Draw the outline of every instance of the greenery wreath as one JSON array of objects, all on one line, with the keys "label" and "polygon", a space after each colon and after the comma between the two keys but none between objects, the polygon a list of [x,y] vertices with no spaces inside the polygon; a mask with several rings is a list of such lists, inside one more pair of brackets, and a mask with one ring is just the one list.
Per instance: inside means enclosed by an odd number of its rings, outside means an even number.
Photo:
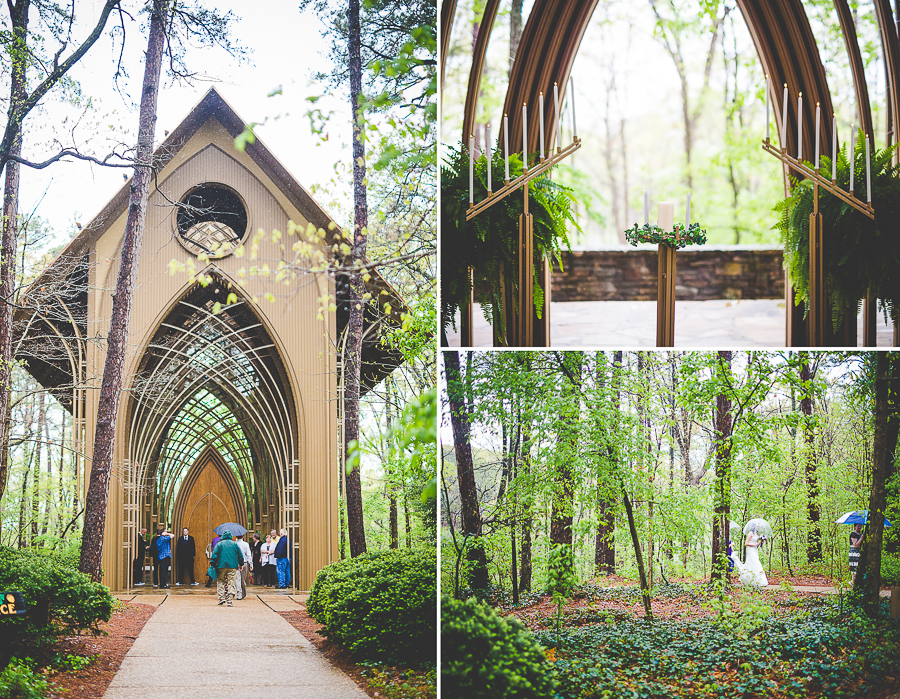
[{"label": "greenery wreath", "polygon": [[646,224],[639,226],[636,222],[633,227],[624,231],[626,241],[635,246],[641,243],[665,244],[676,249],[680,249],[691,244],[704,244],[707,240],[707,232],[696,223],[692,223],[686,230],[683,224],[679,223],[675,224],[672,231],[666,231],[654,224]]},{"label": "greenery wreath", "polygon": [[[522,211],[522,194],[515,192],[469,222],[465,218],[469,197],[469,161],[467,149],[448,147],[449,155],[441,166],[441,331],[453,325],[456,309],[467,307],[473,285],[477,289],[476,301],[481,303],[485,318],[501,333],[505,326],[503,315],[504,280],[517,288],[518,284],[516,259],[518,239],[518,218]],[[561,268],[562,248],[570,249],[568,234],[569,226],[580,232],[574,213],[572,190],[550,179],[548,172],[529,183],[529,210],[534,219],[535,279],[541,259],[548,258]],[[475,200],[480,201],[486,197],[487,158],[483,155],[475,163]],[[504,163],[502,154],[495,152],[491,160],[493,187],[498,190],[504,183]],[[509,171],[511,180],[522,174],[521,154],[510,154]],[[533,292],[535,309],[539,315],[543,304],[543,291],[535,281]]]},{"label": "greenery wreath", "polygon": [[[835,329],[841,325],[845,313],[857,314],[861,300],[871,293],[878,299],[881,310],[892,318],[896,318],[896,306],[900,292],[900,178],[900,166],[891,163],[896,146],[873,152],[871,165],[872,181],[872,202],[875,212],[874,221],[820,188],[819,210],[823,217],[823,260],[826,297],[831,307],[832,322]],[[781,231],[784,248],[784,266],[796,294],[797,303],[804,301],[808,310],[809,290],[809,217],[813,209],[813,182],[809,180],[792,180],[793,186],[790,195],[773,208],[781,216],[773,228]],[[857,192],[864,190],[866,173],[864,136],[861,132],[856,148],[855,177]],[[845,149],[839,153],[836,170],[836,181],[845,191],[849,191],[850,165]],[[822,156],[820,170],[825,173],[831,173],[831,159]]]}]

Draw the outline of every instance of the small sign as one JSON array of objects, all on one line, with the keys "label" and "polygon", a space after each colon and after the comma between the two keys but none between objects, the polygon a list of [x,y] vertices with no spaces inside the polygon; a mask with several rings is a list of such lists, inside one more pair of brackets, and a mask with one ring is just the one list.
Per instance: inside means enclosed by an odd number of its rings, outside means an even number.
[{"label": "small sign", "polygon": [[0,617],[17,616],[21,616],[25,615],[27,611],[23,595],[19,592],[2,592],[0,595]]}]

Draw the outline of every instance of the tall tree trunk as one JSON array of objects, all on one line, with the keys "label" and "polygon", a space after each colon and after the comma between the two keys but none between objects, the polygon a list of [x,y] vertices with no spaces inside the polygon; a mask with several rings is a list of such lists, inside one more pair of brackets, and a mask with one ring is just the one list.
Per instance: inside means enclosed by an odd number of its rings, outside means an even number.
[{"label": "tall tree trunk", "polygon": [[652,611],[650,589],[646,572],[638,534],[636,527],[632,504],[627,492],[623,485],[623,502],[626,514],[637,564],[642,595],[642,599],[645,611],[645,616],[647,620],[653,620]]},{"label": "tall tree trunk", "polygon": [[456,352],[448,351],[443,353],[446,373],[448,402],[453,433],[462,515],[463,532],[466,536],[474,540],[467,544],[467,555],[470,565],[470,585],[477,589],[485,589],[488,584],[488,574],[486,556],[480,540],[482,528],[471,448],[469,417],[465,402],[465,391],[460,373],[459,357]]},{"label": "tall tree trunk", "polygon": [[804,453],[805,471],[807,486],[807,510],[810,527],[808,532],[807,553],[807,559],[808,563],[820,561],[822,556],[822,550],[820,520],[820,510],[818,500],[819,490],[817,481],[814,426],[813,415],[813,403],[812,399],[814,374],[810,369],[809,356],[808,352],[800,352],[800,358],[802,363],[800,371],[802,394],[800,405],[803,418]]},{"label": "tall tree trunk", "polygon": [[522,32],[522,19],[523,0],[512,0],[510,12],[510,31],[509,54],[509,61],[508,74],[511,74]]},{"label": "tall tree trunk", "polygon": [[405,539],[407,548],[412,548],[412,532],[410,510],[406,491],[404,488],[403,497],[403,504],[405,527]]},{"label": "tall tree trunk", "polygon": [[[713,523],[712,561],[711,580],[727,579],[727,539],[729,532],[729,521],[731,498],[731,473],[733,418],[731,411],[732,405],[731,399],[722,391],[717,395],[715,433],[715,474],[714,489],[715,517]],[[730,376],[732,356],[732,351],[719,351],[717,359],[717,374],[721,383],[726,374]]]},{"label": "tall tree trunk", "polygon": [[41,463],[43,448],[44,432],[46,425],[46,395],[44,391],[40,391],[38,397],[38,418],[35,443],[34,474],[32,487],[31,506],[31,521],[29,542],[32,547],[36,544],[41,527]]},{"label": "tall tree trunk", "polygon": [[[18,228],[18,207],[20,176],[20,164],[9,160],[5,166],[3,217],[0,232],[0,416],[6,416],[0,423],[0,498],[5,491],[8,475],[8,454],[10,403],[12,388],[11,379],[13,359],[12,350],[14,305],[16,292],[16,255]],[[11,25],[12,46],[9,53],[12,57],[9,114],[20,108],[26,94],[28,51],[27,45],[29,0],[19,0],[18,4],[8,3]],[[11,155],[20,156],[22,148],[22,134],[19,130],[15,135],[10,150]]]},{"label": "tall tree trunk", "polygon": [[85,515],[79,569],[98,582],[101,577],[101,561],[116,424],[122,389],[126,348],[135,281],[138,268],[152,172],[153,143],[156,119],[162,56],[165,45],[169,0],[154,0],[151,10],[151,20],[142,89],[134,176],[131,184],[129,206],[107,344],[107,352],[98,405],[98,412],[89,485],[85,501]]},{"label": "tall tree trunk", "polygon": [[[365,262],[367,238],[367,202],[364,128],[359,0],[350,0],[348,18],[348,44],[350,95],[353,123],[353,141],[352,146],[353,168],[354,218],[353,244],[349,262],[355,267]],[[347,340],[344,357],[345,369],[345,390],[344,394],[346,447],[345,462],[350,460],[358,449],[360,380],[365,289],[361,272],[349,274],[348,293],[349,318],[346,330]],[[355,557],[367,551],[364,527],[360,472],[359,467],[347,470],[347,508],[348,532],[351,556]]]},{"label": "tall tree trunk", "polygon": [[[531,442],[531,418],[527,417],[522,426],[521,451],[520,463],[522,479],[526,486],[518,491],[522,492],[521,505],[522,516],[520,557],[519,586],[519,591],[530,591],[532,586],[532,545],[531,532],[533,524],[533,500],[529,483],[531,472],[530,456]],[[530,360],[526,354],[524,370],[530,371]]]},{"label": "tall tree trunk", "polygon": [[550,536],[551,544],[565,544],[571,547],[574,506],[574,482],[571,465],[577,459],[578,441],[578,434],[580,430],[580,401],[579,390],[582,367],[581,354],[574,352],[564,352],[561,360],[567,364],[570,374],[579,385],[575,386],[567,379],[563,379],[562,388],[563,405],[558,423],[557,438],[560,444],[559,449],[562,454],[553,477],[555,481],[551,515]]},{"label": "tall tree trunk", "polygon": [[[595,538],[595,574],[611,575],[615,574],[615,544],[614,540],[615,524],[615,504],[609,493],[609,487],[602,477],[598,476],[597,518],[598,522]],[[621,370],[623,355],[622,350],[614,353],[611,382],[615,395],[615,413],[618,417],[621,408]],[[608,458],[613,458],[615,451],[612,445],[607,445]],[[596,382],[601,385],[601,379],[599,375]]]}]

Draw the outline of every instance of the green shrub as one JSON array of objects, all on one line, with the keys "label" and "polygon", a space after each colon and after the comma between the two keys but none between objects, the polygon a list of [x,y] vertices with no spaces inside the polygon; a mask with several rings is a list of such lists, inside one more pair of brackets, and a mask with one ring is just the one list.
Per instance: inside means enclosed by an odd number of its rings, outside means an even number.
[{"label": "green shrub", "polygon": [[21,660],[14,657],[0,675],[0,699],[44,699],[49,686],[48,681],[34,671],[32,667],[33,663],[28,660]]},{"label": "green shrub", "polygon": [[464,698],[469,699],[528,699],[554,696],[554,680],[541,647],[517,619],[500,617],[492,608],[475,600],[459,601],[446,597],[442,600],[441,621],[441,694],[448,699]]},{"label": "green shrub", "polygon": [[58,638],[85,631],[97,633],[99,622],[110,620],[114,601],[108,588],[98,583],[91,582],[89,577],[77,571],[66,558],[59,558],[50,553],[35,549],[20,551],[0,546],[0,589],[21,591],[29,611],[26,616],[3,618],[0,636],[0,652],[13,644],[42,645],[54,642]]},{"label": "green shrub", "polygon": [[400,549],[376,551],[334,563],[321,570],[312,586],[306,608],[309,614],[325,627],[321,633],[344,645],[357,659],[382,660],[415,665],[436,660],[436,555],[435,549]]},{"label": "green shrub", "polygon": [[892,586],[900,586],[900,556],[893,555],[883,552],[881,563],[881,576],[883,585]]}]

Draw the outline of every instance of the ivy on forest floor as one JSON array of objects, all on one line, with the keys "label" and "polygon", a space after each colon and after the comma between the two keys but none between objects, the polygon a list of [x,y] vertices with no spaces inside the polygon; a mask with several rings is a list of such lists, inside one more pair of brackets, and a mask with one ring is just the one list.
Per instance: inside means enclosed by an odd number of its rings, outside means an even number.
[{"label": "ivy on forest floor", "polygon": [[653,602],[656,621],[647,624],[639,611],[641,591],[635,587],[580,586],[564,615],[561,636],[556,636],[553,604],[547,600],[528,609],[516,607],[515,615],[532,628],[538,641],[544,645],[559,680],[558,696],[567,699],[599,699],[605,697],[660,697],[664,696],[751,697],[856,697],[876,688],[900,687],[900,621],[884,618],[875,622],[855,613],[839,615],[835,606],[822,597],[781,591],[730,590],[723,603],[736,605],[750,597],[771,612],[762,615],[749,633],[739,634],[715,613],[714,595],[706,585],[676,584],[655,589]]}]

